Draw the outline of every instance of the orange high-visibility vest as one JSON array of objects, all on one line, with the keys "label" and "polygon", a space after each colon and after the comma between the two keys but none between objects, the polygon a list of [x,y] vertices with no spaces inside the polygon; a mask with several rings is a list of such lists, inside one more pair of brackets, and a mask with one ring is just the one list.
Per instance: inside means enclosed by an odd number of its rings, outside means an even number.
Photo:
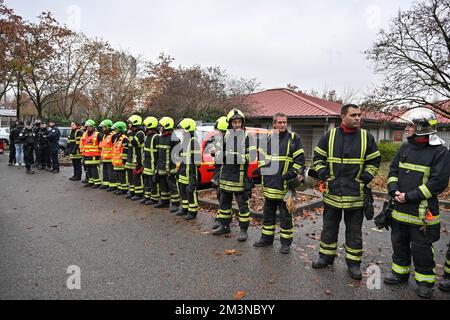
[{"label": "orange high-visibility vest", "polygon": [[101,158],[103,162],[111,162],[112,156],[112,150],[113,146],[112,141],[112,134],[110,133],[108,134],[103,136],[102,140],[101,140],[99,145],[101,149]]},{"label": "orange high-visibility vest", "polygon": [[124,166],[123,157],[123,146],[122,142],[126,137],[126,135],[122,134],[120,138],[116,140],[112,148],[112,163],[114,167],[122,167]]},{"label": "orange high-visibility vest", "polygon": [[98,144],[97,143],[98,132],[95,132],[89,136],[87,130],[83,135],[81,141],[82,141],[83,149],[83,156],[93,157],[97,157],[100,156],[101,152]]}]

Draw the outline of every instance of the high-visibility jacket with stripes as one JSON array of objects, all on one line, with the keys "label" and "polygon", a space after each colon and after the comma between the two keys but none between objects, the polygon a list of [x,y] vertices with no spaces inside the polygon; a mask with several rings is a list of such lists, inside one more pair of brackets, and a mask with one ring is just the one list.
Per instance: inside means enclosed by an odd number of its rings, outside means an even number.
[{"label": "high-visibility jacket with stripes", "polygon": [[94,164],[99,163],[99,159],[101,152],[99,145],[100,140],[99,133],[100,132],[94,131],[86,131],[81,138],[81,139],[83,146],[83,156],[85,159],[85,164]]},{"label": "high-visibility jacket with stripes", "polygon": [[156,147],[158,143],[159,139],[159,134],[152,134],[146,136],[145,139],[143,151],[143,159],[144,172],[142,172],[146,175],[153,175],[155,171],[156,164],[158,153]]},{"label": "high-visibility jacket with stripes", "polygon": [[432,146],[427,143],[417,144],[409,142],[403,144],[394,158],[391,164],[388,176],[388,191],[391,196],[395,196],[395,191],[399,191],[406,194],[406,203],[399,203],[395,202],[391,217],[398,222],[410,225],[423,226],[425,223],[425,219],[427,210],[431,212],[435,219],[426,222],[428,226],[439,226],[440,222],[439,209],[439,205],[437,196],[447,188],[449,177],[449,154],[447,148],[441,145],[437,146]]},{"label": "high-visibility jacket with stripes", "polygon": [[202,156],[199,142],[196,137],[186,134],[186,136],[183,140],[182,148],[180,156],[181,156],[181,161],[178,173],[179,173],[179,182],[188,185],[192,183],[197,184],[198,168],[201,164]]},{"label": "high-visibility jacket with stripes", "polygon": [[125,166],[126,169],[135,169],[137,165],[142,167],[142,153],[144,145],[145,133],[141,130],[132,133],[128,136],[129,142],[128,150],[127,159]]},{"label": "high-visibility jacket with stripes", "polygon": [[374,138],[366,129],[357,129],[356,132],[344,134],[342,127],[331,129],[323,136],[314,150],[313,167],[318,173],[320,178],[325,181],[326,189],[323,194],[323,199],[324,203],[332,207],[340,209],[359,209],[364,207],[364,185],[369,183],[377,174],[381,160],[381,156]]},{"label": "high-visibility jacket with stripes", "polygon": [[[305,164],[305,159],[304,150],[299,135],[293,132],[287,131],[281,134],[272,133],[268,135],[267,143],[259,148],[258,166],[262,168],[262,179],[263,191],[265,198],[276,200],[283,200],[288,190],[288,181],[283,180],[282,176],[290,170],[297,174],[301,171]],[[263,173],[267,170],[267,174]]]},{"label": "high-visibility jacket with stripes", "polygon": [[99,146],[101,149],[101,161],[104,162],[111,162],[112,156],[112,146],[113,148],[112,139],[113,133],[105,133],[102,138],[99,144]]},{"label": "high-visibility jacket with stripes", "polygon": [[70,159],[81,159],[82,155],[80,151],[80,143],[83,132],[80,128],[75,130],[71,130],[71,132],[68,139],[68,144],[67,148],[68,148],[70,156]]},{"label": "high-visibility jacket with stripes", "polygon": [[227,130],[223,140],[223,152],[221,153],[222,161],[222,165],[220,173],[220,189],[229,192],[243,192],[249,164],[257,160],[257,150],[254,138],[251,134],[249,134],[244,130]]},{"label": "high-visibility jacket with stripes", "polygon": [[177,170],[176,164],[172,158],[171,155],[173,149],[180,141],[172,131],[168,131],[160,135],[156,147],[158,154],[156,169],[158,170],[158,175],[176,174]]},{"label": "high-visibility jacket with stripes", "polygon": [[117,133],[112,136],[112,141],[113,145],[112,152],[112,163],[114,170],[124,170],[128,152],[128,143],[129,143],[127,135],[124,133]]}]

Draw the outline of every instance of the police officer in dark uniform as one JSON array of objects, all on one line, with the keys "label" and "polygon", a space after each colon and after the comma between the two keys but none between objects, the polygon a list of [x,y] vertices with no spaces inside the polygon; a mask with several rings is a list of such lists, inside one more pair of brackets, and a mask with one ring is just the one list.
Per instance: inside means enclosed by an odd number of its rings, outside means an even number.
[{"label": "police officer in dark uniform", "polygon": [[393,285],[408,281],[411,269],[411,255],[414,262],[415,279],[418,286],[416,293],[421,298],[431,298],[434,284],[436,278],[433,243],[440,239],[440,227],[439,204],[437,196],[447,188],[449,177],[447,150],[443,145],[443,141],[436,135],[438,122],[436,115],[432,110],[425,108],[415,108],[402,115],[401,119],[407,123],[406,132],[408,141],[402,145],[391,164],[388,179],[388,193],[395,199],[392,214],[392,225],[391,240],[393,248],[393,256],[392,271],[385,277],[384,283]]},{"label": "police officer in dark uniform", "polygon": [[33,155],[36,142],[35,135],[35,133],[31,124],[32,123],[28,121],[25,126],[21,133],[19,135],[19,139],[23,145],[24,154],[24,158],[26,169],[26,173],[29,174],[33,174],[35,173],[31,168],[33,161]]},{"label": "police officer in dark uniform", "polygon": [[56,127],[56,122],[53,118],[49,122],[49,127],[50,127],[48,136],[49,148],[49,154],[52,170],[49,172],[55,173],[59,173],[59,166],[60,168],[58,156],[59,146],[60,132],[57,126]]}]

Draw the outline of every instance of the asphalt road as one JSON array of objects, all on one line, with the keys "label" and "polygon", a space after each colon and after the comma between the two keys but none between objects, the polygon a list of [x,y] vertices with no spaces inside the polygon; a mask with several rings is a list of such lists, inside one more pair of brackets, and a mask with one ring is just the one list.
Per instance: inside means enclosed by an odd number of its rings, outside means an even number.
[{"label": "asphalt road", "polygon": [[[260,237],[260,227],[254,224],[249,231],[249,240],[244,243],[237,243],[238,228],[234,226],[230,237],[211,235],[212,214],[201,211],[196,221],[188,222],[164,210],[141,205],[103,191],[83,188],[81,183],[68,181],[72,167],[62,167],[60,174],[39,171],[34,175],[25,175],[25,168],[7,167],[7,155],[0,155],[0,299],[233,299],[238,291],[245,293],[244,299],[389,299],[417,299],[413,289],[415,285],[413,280],[398,287],[387,287],[381,282],[380,289],[368,289],[366,282],[368,273],[361,282],[355,281],[348,276],[343,255],[344,233],[342,229],[339,240],[340,254],[333,267],[318,271],[311,268],[311,260],[317,258],[321,221],[320,217],[305,217],[296,221],[293,250],[288,256],[277,252],[280,246],[278,234],[273,248],[253,248],[252,243]],[[389,232],[375,232],[373,222],[365,221],[364,232],[365,253],[362,266],[378,265],[383,275],[390,268],[391,254]],[[447,244],[449,240],[448,229],[450,220],[448,214],[443,214],[443,230],[441,240],[436,243],[437,270],[440,278]],[[66,283],[71,274],[66,271],[73,264],[80,268],[80,289],[68,289]],[[450,295],[442,292],[436,286],[434,299],[449,299]],[[224,250],[234,250],[236,254],[227,255]]]}]

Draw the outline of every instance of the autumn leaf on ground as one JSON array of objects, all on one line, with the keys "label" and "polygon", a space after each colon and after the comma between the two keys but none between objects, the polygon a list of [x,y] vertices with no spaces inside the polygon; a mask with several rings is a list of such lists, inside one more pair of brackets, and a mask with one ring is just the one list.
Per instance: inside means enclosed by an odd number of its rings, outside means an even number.
[{"label": "autumn leaf on ground", "polygon": [[234,299],[239,300],[246,296],[246,292],[244,291],[237,291],[234,296]]},{"label": "autumn leaf on ground", "polygon": [[230,250],[225,250],[225,254],[228,255],[233,255],[238,253],[238,251],[234,249],[228,249]]}]

